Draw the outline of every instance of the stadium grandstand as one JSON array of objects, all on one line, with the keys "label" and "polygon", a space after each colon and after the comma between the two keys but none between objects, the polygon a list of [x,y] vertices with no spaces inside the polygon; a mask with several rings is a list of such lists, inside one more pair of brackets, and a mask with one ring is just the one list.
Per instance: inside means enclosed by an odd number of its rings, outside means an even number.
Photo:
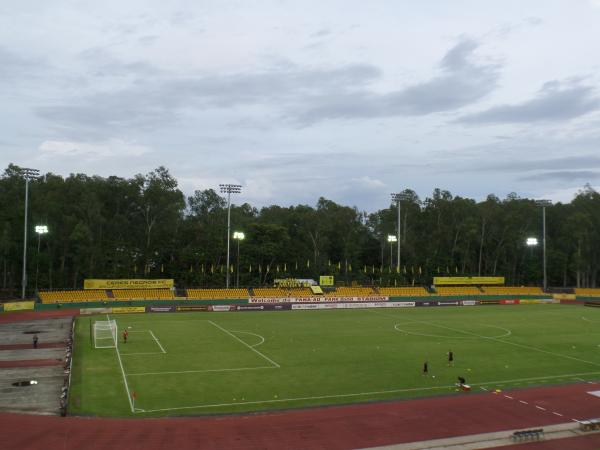
[{"label": "stadium grandstand", "polygon": [[481,289],[475,286],[436,286],[436,291],[439,296],[473,296],[482,295]]},{"label": "stadium grandstand", "polygon": [[489,295],[543,295],[544,293],[541,287],[521,287],[499,286],[486,286],[482,288],[483,293]]},{"label": "stadium grandstand", "polygon": [[330,297],[363,297],[367,296],[376,295],[372,287],[337,287],[335,290],[325,293],[325,296]]},{"label": "stadium grandstand", "polygon": [[586,297],[600,297],[600,288],[575,288],[575,293],[577,296]]},{"label": "stadium grandstand", "polygon": [[145,300],[149,299],[170,300],[174,298],[173,291],[170,289],[116,289],[112,291],[112,292],[115,299],[120,300]]},{"label": "stadium grandstand", "polygon": [[60,291],[45,291],[39,292],[39,297],[42,303],[65,303],[80,302],[103,301],[112,300],[108,296],[106,290],[62,290]]},{"label": "stadium grandstand", "polygon": [[387,296],[425,296],[432,295],[423,287],[382,287],[378,289],[379,294]]},{"label": "stadium grandstand", "polygon": [[249,294],[248,289],[244,288],[224,289],[201,289],[191,288],[186,290],[188,299],[208,300],[215,299],[227,299],[248,298]]}]

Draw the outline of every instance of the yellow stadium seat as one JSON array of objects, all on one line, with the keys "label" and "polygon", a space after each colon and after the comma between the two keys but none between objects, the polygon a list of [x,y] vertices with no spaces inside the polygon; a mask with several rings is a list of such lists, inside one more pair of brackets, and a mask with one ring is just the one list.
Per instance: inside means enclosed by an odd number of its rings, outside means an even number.
[{"label": "yellow stadium seat", "polygon": [[244,288],[236,288],[232,289],[187,289],[187,295],[188,299],[210,300],[211,299],[244,299],[249,297],[248,290]]},{"label": "yellow stadium seat", "polygon": [[522,287],[500,286],[486,286],[482,288],[485,294],[490,295],[544,295],[543,290],[539,287]]},{"label": "yellow stadium seat", "polygon": [[482,291],[478,288],[474,286],[436,286],[436,291],[438,295],[443,296],[454,296],[467,295],[471,296],[478,295],[482,295]]},{"label": "yellow stadium seat", "polygon": [[430,295],[425,289],[424,287],[383,287],[378,289],[379,293],[386,296],[425,296]]}]

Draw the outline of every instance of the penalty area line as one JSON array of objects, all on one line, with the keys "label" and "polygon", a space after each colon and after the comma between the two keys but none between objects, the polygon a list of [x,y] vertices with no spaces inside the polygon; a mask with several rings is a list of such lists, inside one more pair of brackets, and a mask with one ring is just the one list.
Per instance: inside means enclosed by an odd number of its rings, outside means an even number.
[{"label": "penalty area line", "polygon": [[199,373],[220,372],[247,371],[251,370],[268,369],[274,369],[277,367],[271,366],[258,366],[260,367],[237,368],[213,369],[198,370],[178,371],[155,372],[139,373],[131,373],[127,376],[135,376],[158,375],[167,375],[174,374],[172,375],[183,374]]},{"label": "penalty area line", "polygon": [[160,342],[156,337],[152,331],[153,330],[148,330],[151,335],[160,348],[162,352],[162,353],[166,354],[167,353],[165,349],[163,347]]},{"label": "penalty area line", "polygon": [[235,339],[254,352],[272,364],[277,368],[282,367],[276,362],[245,342],[228,330],[224,328],[209,319],[208,322],[217,328],[226,333]]}]

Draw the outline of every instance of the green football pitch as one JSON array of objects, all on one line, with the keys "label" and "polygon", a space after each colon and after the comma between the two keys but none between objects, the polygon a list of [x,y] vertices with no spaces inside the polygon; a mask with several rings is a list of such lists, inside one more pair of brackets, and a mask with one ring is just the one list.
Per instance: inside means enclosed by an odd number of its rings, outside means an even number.
[{"label": "green football pitch", "polygon": [[[282,409],[439,395],[471,395],[456,391],[454,384],[461,375],[474,392],[600,379],[600,308],[559,305],[520,305],[510,306],[391,308],[351,310],[205,313],[170,313],[110,315],[118,323],[119,341],[117,348],[93,349],[90,322],[107,320],[107,316],[79,317],[76,322],[74,358],[69,408],[71,414],[148,417],[155,416],[228,413]],[[123,344],[121,334],[124,327],[129,330],[128,342]],[[451,349],[454,354],[454,365],[448,366],[447,354]],[[422,375],[424,361],[429,362],[429,375]]]}]

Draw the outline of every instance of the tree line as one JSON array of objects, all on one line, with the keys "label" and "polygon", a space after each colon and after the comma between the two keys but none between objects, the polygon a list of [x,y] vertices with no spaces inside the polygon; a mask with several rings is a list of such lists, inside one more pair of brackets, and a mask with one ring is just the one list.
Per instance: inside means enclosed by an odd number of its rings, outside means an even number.
[{"label": "tree line", "polygon": [[[386,286],[429,285],[434,276],[504,276],[510,285],[542,285],[542,213],[535,201],[512,194],[501,200],[493,194],[479,202],[437,188],[425,200],[407,188],[401,204],[401,263],[398,267],[396,243],[388,243],[388,236],[397,234],[397,206],[392,202],[388,208],[369,213],[321,197],[312,205],[254,207],[247,203],[231,205],[232,231],[244,231],[245,239],[240,242],[239,272],[240,286],[270,286],[276,278],[318,278],[319,275],[334,275],[337,283]],[[160,167],[151,172],[128,178],[72,174],[68,177],[47,173],[30,181],[28,257],[28,286],[30,294],[36,289],[82,288],[84,278],[174,278],[179,287],[223,287],[228,269],[234,286],[237,273],[237,241],[231,240],[231,266],[226,266],[227,200],[212,189],[197,191],[187,198],[166,168]],[[559,203],[546,207],[547,267],[549,286],[596,287],[600,253],[600,194],[587,185],[567,204]],[[16,293],[21,285],[24,214],[25,180],[21,167],[10,164],[0,178],[0,284],[5,296]],[[35,235],[34,225],[47,225],[49,234]],[[526,237],[537,237],[540,245],[531,248],[525,245]]]}]

